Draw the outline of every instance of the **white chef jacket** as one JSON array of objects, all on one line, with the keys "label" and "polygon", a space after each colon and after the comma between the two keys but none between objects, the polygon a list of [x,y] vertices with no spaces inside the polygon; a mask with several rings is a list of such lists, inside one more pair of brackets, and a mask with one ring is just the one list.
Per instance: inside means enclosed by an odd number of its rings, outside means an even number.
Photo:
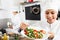
[{"label": "white chef jacket", "polygon": [[47,32],[53,32],[55,34],[55,38],[52,40],[60,40],[59,36],[60,38],[60,22],[56,20],[54,23],[50,24],[46,21],[41,21],[38,23],[32,25],[39,27],[41,29],[47,30],[45,31]]},{"label": "white chef jacket", "polygon": [[17,31],[19,30],[21,21],[21,18],[20,14],[15,14],[17,15],[10,14],[11,22],[12,20],[13,29]]}]

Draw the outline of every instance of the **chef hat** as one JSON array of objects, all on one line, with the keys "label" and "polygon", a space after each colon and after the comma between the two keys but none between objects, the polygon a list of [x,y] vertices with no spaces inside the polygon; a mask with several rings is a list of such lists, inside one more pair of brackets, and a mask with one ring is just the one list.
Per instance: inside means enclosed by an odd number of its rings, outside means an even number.
[{"label": "chef hat", "polygon": [[19,12],[19,8],[17,7],[14,7],[10,8],[10,13],[14,12],[15,11]]},{"label": "chef hat", "polygon": [[49,6],[48,4],[44,10],[45,11],[49,9],[57,10],[56,11],[58,14],[58,4],[53,2],[54,3],[50,3]]}]

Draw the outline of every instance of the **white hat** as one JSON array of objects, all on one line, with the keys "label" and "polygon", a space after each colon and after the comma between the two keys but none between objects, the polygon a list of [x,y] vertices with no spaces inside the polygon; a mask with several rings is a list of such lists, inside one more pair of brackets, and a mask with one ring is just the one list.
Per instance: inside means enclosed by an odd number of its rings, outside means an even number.
[{"label": "white hat", "polygon": [[53,3],[55,2],[51,3],[50,3],[48,7],[48,4],[44,10],[44,12],[48,9],[53,9],[57,11],[58,14],[58,7],[57,3]]},{"label": "white hat", "polygon": [[12,7],[12,9],[11,7],[9,11],[12,13],[14,11],[18,11],[19,13],[19,8],[17,7]]}]

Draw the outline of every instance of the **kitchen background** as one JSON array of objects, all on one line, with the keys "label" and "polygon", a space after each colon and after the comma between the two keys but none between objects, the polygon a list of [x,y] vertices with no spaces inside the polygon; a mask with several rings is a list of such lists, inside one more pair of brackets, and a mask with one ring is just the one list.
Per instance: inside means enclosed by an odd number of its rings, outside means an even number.
[{"label": "kitchen background", "polygon": [[[14,10],[12,9],[17,9],[21,14],[22,16],[21,17],[24,22],[25,19],[24,13],[25,14],[26,13],[20,11],[24,9],[20,6],[23,6],[19,4],[26,1],[28,2],[28,0],[0,0],[0,19],[9,18],[9,16],[10,12],[8,12]],[[60,0],[33,0],[36,1],[40,1],[41,11],[41,20],[45,20],[44,15],[43,11],[42,13],[43,9],[47,8],[46,5],[50,6],[48,5],[53,2],[56,3],[57,3],[59,9],[60,11]]]}]

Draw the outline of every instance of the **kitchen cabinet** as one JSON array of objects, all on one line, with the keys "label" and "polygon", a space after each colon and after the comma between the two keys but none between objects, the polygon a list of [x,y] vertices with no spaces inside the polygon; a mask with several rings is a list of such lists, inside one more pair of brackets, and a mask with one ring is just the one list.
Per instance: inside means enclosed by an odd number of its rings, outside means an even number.
[{"label": "kitchen cabinet", "polygon": [[2,9],[2,5],[1,0],[0,1],[0,11]]}]

